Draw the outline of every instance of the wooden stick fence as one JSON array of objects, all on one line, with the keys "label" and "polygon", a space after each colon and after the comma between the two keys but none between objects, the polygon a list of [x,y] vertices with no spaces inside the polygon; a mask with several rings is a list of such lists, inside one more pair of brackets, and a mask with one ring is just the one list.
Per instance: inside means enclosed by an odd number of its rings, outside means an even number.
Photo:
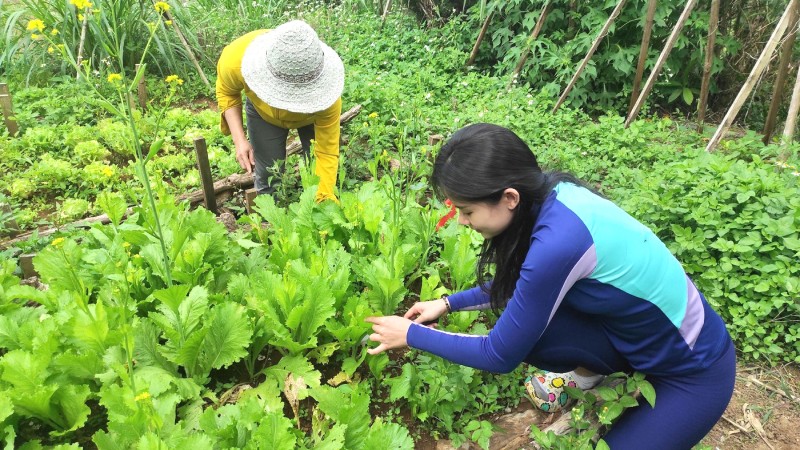
[{"label": "wooden stick fence", "polygon": [[791,0],[764,48],[752,69],[749,75],[713,136],[708,143],[706,149],[707,153],[713,151],[719,143],[723,135],[727,132],[736,116],[768,64],[771,56],[777,47],[788,26],[791,15],[791,9],[797,7],[798,0]]},{"label": "wooden stick fence", "polygon": [[531,34],[526,41],[526,45],[515,68],[509,81],[508,87],[512,86],[517,79],[529,56],[531,44],[535,41],[538,36],[549,13],[552,9],[552,5],[549,0],[548,0],[543,7],[538,19]]},{"label": "wooden stick fence", "polygon": [[629,114],[624,125],[626,129],[638,114],[646,99],[652,89],[659,74],[681,31],[697,1],[698,0],[688,0],[683,11],[671,33],[657,61],[655,66],[637,99],[632,110]]},{"label": "wooden stick fence", "polygon": [[763,142],[765,145],[770,143],[775,128],[778,111],[783,98],[784,89],[789,69],[791,64],[792,50],[796,39],[799,14],[798,10],[800,3],[795,3],[793,8],[789,8],[789,27],[786,37],[783,42],[780,52],[780,59],[777,76],[773,88],[773,93],[771,102],[763,132]]},{"label": "wooden stick fence", "polygon": [[704,67],[700,95],[698,101],[698,132],[702,134],[704,127],[705,116],[710,83],[710,78],[713,60],[715,52],[714,51],[716,36],[718,29],[719,18],[720,0],[712,0],[710,11],[708,37],[705,52]]},{"label": "wooden stick fence", "polygon": [[576,83],[579,77],[593,55],[599,45],[600,41],[604,38],[607,33],[609,28],[621,11],[627,0],[620,0],[593,43],[590,49],[580,64],[573,77],[562,93],[556,104],[552,110],[552,114],[556,112]]},{"label": "wooden stick fence", "polygon": [[648,5],[640,50],[635,77],[633,83],[630,102],[628,109],[628,115],[632,111],[640,91],[640,86],[646,62],[653,25],[655,13],[657,8],[657,0],[649,0]]}]

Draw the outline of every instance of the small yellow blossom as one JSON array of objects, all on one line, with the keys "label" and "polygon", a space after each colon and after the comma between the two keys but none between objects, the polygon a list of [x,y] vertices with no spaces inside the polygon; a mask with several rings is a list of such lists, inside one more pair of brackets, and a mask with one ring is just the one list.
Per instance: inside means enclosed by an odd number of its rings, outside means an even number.
[{"label": "small yellow blossom", "polygon": [[53,36],[55,36],[59,34],[59,33],[58,29],[54,28],[53,28],[50,33]]},{"label": "small yellow blossom", "polygon": [[362,124],[364,128],[370,127],[368,126],[370,125],[366,122],[363,122],[363,124]]},{"label": "small yellow blossom", "polygon": [[38,40],[41,36],[41,35],[34,33],[33,34],[32,32],[31,37],[34,40]]},{"label": "small yellow blossom", "polygon": [[27,31],[34,31],[43,32],[45,26],[43,21],[39,19],[34,19],[30,21],[29,21],[27,25]]},{"label": "small yellow blossom", "polygon": [[65,239],[62,237],[57,237],[59,238],[55,238],[51,243],[51,245],[55,247],[59,247],[64,243]]},{"label": "small yellow blossom", "polygon": [[47,51],[49,54],[53,54],[55,51],[54,47],[50,46],[49,46],[47,50]]},{"label": "small yellow blossom", "polygon": [[90,1],[86,0],[70,0],[70,3],[80,10],[91,8],[93,5]]},{"label": "small yellow blossom", "polygon": [[156,11],[160,13],[164,13],[170,10],[170,5],[164,1],[160,1],[155,3],[154,7]]},{"label": "small yellow blossom", "polygon": [[166,20],[165,19],[164,24],[168,26],[172,25],[173,21],[171,20]]},{"label": "small yellow blossom", "polygon": [[122,79],[122,76],[118,73],[110,73],[107,78],[108,82],[112,83],[123,80]]},{"label": "small yellow blossom", "polygon": [[176,75],[170,75],[166,77],[165,81],[168,83],[176,83],[177,85],[181,85],[185,82],[184,81]]},{"label": "small yellow blossom", "polygon": [[77,16],[78,21],[81,21],[81,23],[84,19],[84,15],[79,13]]},{"label": "small yellow blossom", "polygon": [[368,115],[369,118],[373,119],[378,117],[378,113],[377,112],[373,112]]},{"label": "small yellow blossom", "polygon": [[102,168],[102,174],[105,176],[110,178],[111,177],[114,175],[114,170],[107,166]]},{"label": "small yellow blossom", "polygon": [[131,243],[129,242],[123,242],[123,244],[122,244],[124,248],[128,248],[131,247]]},{"label": "small yellow blossom", "polygon": [[152,397],[151,396],[149,393],[150,392],[144,392],[140,394],[136,396],[135,395],[134,401],[138,402]]}]

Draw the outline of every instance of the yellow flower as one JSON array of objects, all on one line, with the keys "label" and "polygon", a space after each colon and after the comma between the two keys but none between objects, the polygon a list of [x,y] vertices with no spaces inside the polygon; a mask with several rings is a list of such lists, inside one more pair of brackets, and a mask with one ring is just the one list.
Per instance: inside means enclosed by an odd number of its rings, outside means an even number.
[{"label": "yellow flower", "polygon": [[89,8],[93,6],[93,5],[90,1],[86,0],[70,0],[70,3],[74,5],[77,9],[81,10]]},{"label": "yellow flower", "polygon": [[172,20],[168,20],[164,21],[164,24],[168,26],[172,25]]},{"label": "yellow flower", "polygon": [[55,238],[51,243],[51,245],[55,247],[59,247],[64,243],[65,239],[62,237],[57,237],[59,238]]},{"label": "yellow flower", "polygon": [[33,40],[37,40],[42,36],[34,33],[30,35]]},{"label": "yellow flower", "polygon": [[131,247],[131,243],[129,242],[123,242],[123,244],[122,244],[124,248],[128,248]]},{"label": "yellow flower", "polygon": [[83,21],[84,19],[84,15],[79,13],[77,16],[78,20],[79,21]]},{"label": "yellow flower", "polygon": [[27,31],[37,31],[41,32],[44,30],[45,26],[43,21],[39,19],[34,19],[30,21],[29,21],[27,25]]},{"label": "yellow flower", "polygon": [[166,77],[165,81],[168,83],[174,83],[178,85],[182,85],[185,81],[183,80],[176,75],[170,75]]},{"label": "yellow flower", "polygon": [[368,115],[369,118],[373,119],[378,117],[378,113],[377,112],[373,112]]},{"label": "yellow flower", "polygon": [[113,176],[114,174],[114,170],[107,166],[102,168],[102,174],[109,178]]},{"label": "yellow flower", "polygon": [[123,80],[122,79],[122,76],[118,73],[110,73],[107,78],[108,82],[112,83]]},{"label": "yellow flower", "polygon": [[150,392],[144,392],[140,394],[136,396],[135,395],[134,401],[138,402],[152,397],[151,396],[149,393]]},{"label": "yellow flower", "polygon": [[55,51],[54,47],[50,46],[51,47],[48,47],[47,51],[49,54],[53,54]]},{"label": "yellow flower", "polygon": [[160,2],[155,3],[154,7],[157,12],[162,13],[169,11],[170,7],[171,6],[167,3],[163,1],[158,1]]},{"label": "yellow flower", "polygon": [[53,36],[60,34],[59,33],[58,29],[54,28],[53,28],[50,33]]}]

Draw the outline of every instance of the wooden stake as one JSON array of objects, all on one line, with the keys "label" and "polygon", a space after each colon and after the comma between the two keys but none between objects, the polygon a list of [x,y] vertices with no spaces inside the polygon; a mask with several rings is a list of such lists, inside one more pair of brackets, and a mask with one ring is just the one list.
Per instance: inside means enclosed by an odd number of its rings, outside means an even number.
[{"label": "wooden stake", "polygon": [[[793,91],[783,134],[783,145],[787,146],[792,142],[797,121],[798,114],[800,114],[800,64],[798,64],[798,72],[796,76],[795,85]],[[787,153],[783,159],[784,160],[789,157]]]},{"label": "wooden stake", "polygon": [[706,48],[705,53],[704,68],[700,94],[698,101],[698,132],[702,133],[704,129],[704,125],[708,94],[710,85],[710,77],[713,60],[716,35],[718,30],[719,18],[720,0],[712,0],[710,9],[709,28]]},{"label": "wooden stake", "polygon": [[0,105],[2,109],[5,125],[8,130],[10,136],[15,136],[19,133],[19,128],[13,111],[12,98],[6,83],[0,83]]},{"label": "wooden stake", "polygon": [[789,29],[783,42],[780,52],[781,55],[771,101],[763,132],[763,143],[766,145],[770,143],[776,124],[778,110],[782,102],[787,76],[791,63],[792,50],[796,39],[798,20],[798,10],[800,3],[795,3],[795,7],[790,9]]},{"label": "wooden stake", "polygon": [[[139,107],[144,111],[146,111],[147,105],[147,93],[145,79],[144,74],[140,79],[137,86],[138,100]],[[136,73],[139,72],[141,64],[135,64]]]},{"label": "wooden stake", "polygon": [[19,260],[20,266],[23,274],[23,278],[26,279],[36,276],[38,276],[38,272],[36,271],[32,260],[37,254],[24,254],[19,256]]},{"label": "wooden stake", "polygon": [[466,65],[468,66],[472,66],[477,56],[478,50],[481,43],[484,38],[487,31],[490,23],[493,17],[494,12],[492,12],[487,15],[480,32],[478,36]]},{"label": "wooden stake", "polygon": [[643,104],[653,87],[658,76],[682,29],[697,1],[698,0],[688,0],[686,5],[663,49],[657,61],[655,66],[648,79],[643,90],[639,95],[633,109],[627,117],[624,127],[627,128],[633,120],[638,114]]},{"label": "wooden stake", "polygon": [[254,188],[250,188],[245,191],[245,204],[247,213],[250,214],[254,212],[254,202],[259,192]]},{"label": "wooden stake", "polygon": [[214,182],[211,173],[206,144],[204,137],[199,137],[194,139],[194,143],[197,159],[198,167],[201,177],[204,194],[206,208],[212,212],[216,213],[217,209],[216,198],[214,188]]},{"label": "wooden stake", "polygon": [[768,64],[771,56],[773,54],[788,26],[790,17],[790,9],[796,7],[798,0],[791,0],[776,27],[746,80],[719,126],[707,145],[706,150],[708,152],[713,151],[720,141],[722,137],[727,131],[761,75]]},{"label": "wooden stake", "polygon": [[[528,58],[530,51],[530,47],[532,43],[538,36],[548,15],[552,8],[550,1],[548,0],[543,7],[539,17],[530,36],[528,38],[526,42],[525,47],[515,68],[509,81],[508,87],[512,86],[517,79]],[[626,0],[620,0],[623,2]]]},{"label": "wooden stake", "polygon": [[621,11],[626,1],[627,0],[620,0],[593,43],[583,60],[580,64],[573,77],[563,92],[551,112],[555,113],[564,101],[575,84],[599,45],[600,41],[604,38],[607,33],[609,28]]},{"label": "wooden stake", "polygon": [[653,25],[657,4],[657,0],[649,0],[648,5],[642,39],[635,77],[633,83],[630,102],[628,109],[628,115],[632,110],[638,96],[649,49],[649,43],[652,32]]},{"label": "wooden stake", "polygon": [[429,146],[434,146],[442,142],[444,138],[443,135],[439,134],[434,134],[429,136],[428,143]]},{"label": "wooden stake", "polygon": [[[163,11],[162,14],[164,18],[172,23],[171,27],[173,27],[183,46],[187,54],[195,67],[203,82],[211,90],[211,85],[204,73],[200,65],[191,48],[173,17],[169,11]],[[153,0],[154,4],[157,3]]]}]

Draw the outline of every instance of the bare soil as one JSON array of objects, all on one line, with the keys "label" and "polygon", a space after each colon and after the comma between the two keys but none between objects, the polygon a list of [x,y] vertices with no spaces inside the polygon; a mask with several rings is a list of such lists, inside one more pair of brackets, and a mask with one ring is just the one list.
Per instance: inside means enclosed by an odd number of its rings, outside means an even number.
[{"label": "bare soil", "polygon": [[[716,450],[800,450],[800,367],[790,366],[767,368],[739,365],[733,397],[722,418],[697,448],[710,448]],[[559,416],[550,414],[536,410],[527,402],[521,402],[519,407],[510,413],[497,418],[493,423],[502,431],[496,431],[490,442],[491,450],[507,450],[534,449],[529,434],[532,422],[544,429]],[[419,450],[454,450],[449,441],[438,441],[423,438],[415,447]],[[466,443],[457,450],[480,450],[476,444]]]}]

